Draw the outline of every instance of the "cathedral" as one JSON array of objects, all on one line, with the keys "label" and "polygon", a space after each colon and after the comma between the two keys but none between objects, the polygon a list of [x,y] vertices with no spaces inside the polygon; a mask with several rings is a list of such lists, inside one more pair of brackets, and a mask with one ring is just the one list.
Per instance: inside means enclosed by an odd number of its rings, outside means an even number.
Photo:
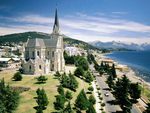
[{"label": "cathedral", "polygon": [[34,38],[36,39],[28,39],[26,44],[25,47],[24,60],[22,61],[22,65],[23,73],[28,74],[40,75],[47,74],[51,72],[62,71],[64,71],[65,67],[65,65],[63,53],[64,51],[63,38],[62,34],[60,32],[59,26],[59,22],[57,13],[57,9],[56,8],[55,15],[55,19],[54,21],[53,30],[48,39]]}]

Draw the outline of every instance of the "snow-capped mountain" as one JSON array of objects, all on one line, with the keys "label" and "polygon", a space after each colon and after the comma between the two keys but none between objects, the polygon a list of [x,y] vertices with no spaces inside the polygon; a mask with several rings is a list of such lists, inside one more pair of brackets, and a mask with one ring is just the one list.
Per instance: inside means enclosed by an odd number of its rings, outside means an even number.
[{"label": "snow-capped mountain", "polygon": [[94,42],[89,42],[90,44],[99,48],[103,48],[110,49],[108,48],[118,49],[122,48],[126,49],[135,50],[150,50],[150,44],[146,43],[141,44],[131,43],[130,44],[119,42],[111,41],[113,42],[106,42],[96,41],[92,41]]}]

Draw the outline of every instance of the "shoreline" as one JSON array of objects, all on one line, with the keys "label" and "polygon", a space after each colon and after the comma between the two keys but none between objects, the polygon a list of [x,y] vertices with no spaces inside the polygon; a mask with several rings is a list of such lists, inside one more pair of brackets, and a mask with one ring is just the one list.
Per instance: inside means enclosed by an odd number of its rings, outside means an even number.
[{"label": "shoreline", "polygon": [[[125,64],[123,64],[117,61],[118,60],[114,60],[111,58],[104,55],[107,55],[107,53],[105,54],[99,54],[98,56],[100,57],[100,61],[105,60],[103,59],[108,59],[113,61],[116,65],[120,65],[125,66],[128,68],[126,69],[128,70],[124,71],[125,70],[121,71],[117,69],[116,70],[116,71],[118,78],[122,77],[122,75],[126,75],[129,79],[131,82],[137,83],[137,82],[141,84],[143,86],[145,86],[150,89],[150,82],[145,81],[142,77],[139,77],[141,76],[137,74],[136,71],[129,66]],[[109,54],[111,54],[110,52]]]}]

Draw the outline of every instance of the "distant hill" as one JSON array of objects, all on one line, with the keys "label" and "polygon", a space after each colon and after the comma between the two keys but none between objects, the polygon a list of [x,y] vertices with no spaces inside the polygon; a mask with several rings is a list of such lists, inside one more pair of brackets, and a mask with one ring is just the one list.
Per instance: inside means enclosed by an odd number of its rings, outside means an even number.
[{"label": "distant hill", "polygon": [[146,43],[140,44],[133,43],[127,44],[126,43],[111,41],[113,42],[107,42],[95,41],[93,42],[89,42],[90,44],[94,46],[99,48],[112,49],[119,49],[124,50],[122,49],[133,50],[150,50],[150,44]]},{"label": "distant hill", "polygon": [[[26,42],[28,38],[32,38],[30,39],[37,38],[44,38],[42,39],[47,38],[51,37],[50,36],[50,35],[45,33],[39,32],[26,32],[22,33],[17,33],[8,35],[0,36],[0,44],[9,43],[13,43]],[[81,47],[85,49],[89,49],[88,48],[90,49],[99,50],[98,48],[91,45],[85,42],[79,40],[73,39],[69,37],[64,35],[64,40],[65,44],[77,44]]]}]

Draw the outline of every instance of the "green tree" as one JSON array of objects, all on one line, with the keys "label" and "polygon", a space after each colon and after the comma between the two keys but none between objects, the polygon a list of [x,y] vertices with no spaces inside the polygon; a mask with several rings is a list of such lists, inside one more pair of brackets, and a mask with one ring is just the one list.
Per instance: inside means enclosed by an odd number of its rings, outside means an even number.
[{"label": "green tree", "polygon": [[89,88],[88,86],[88,90],[92,92],[94,89],[91,85]]},{"label": "green tree", "polygon": [[56,101],[54,102],[54,106],[56,110],[61,110],[65,107],[64,106],[66,100],[65,97],[61,95],[57,95],[56,97]]},{"label": "green tree", "polygon": [[93,104],[90,104],[88,109],[87,109],[86,113],[96,113],[95,108],[94,110]]},{"label": "green tree", "polygon": [[85,75],[84,73],[85,81],[90,83],[91,82],[93,81],[93,77],[91,73],[88,71],[87,71]]},{"label": "green tree", "polygon": [[45,83],[48,79],[44,76],[42,75],[38,77],[37,80],[38,82],[36,83]]},{"label": "green tree", "polygon": [[115,85],[114,89],[114,93],[116,98],[119,103],[120,107],[122,108],[123,112],[128,113],[129,113],[131,108],[132,108],[132,104],[129,98],[129,94],[130,82],[128,78],[124,75],[120,80],[119,78]]},{"label": "green tree", "polygon": [[74,75],[78,77],[82,76],[83,78],[84,74],[84,71],[82,67],[77,67],[74,73]]},{"label": "green tree", "polygon": [[96,100],[94,96],[92,95],[90,95],[89,98],[89,102],[94,105],[96,102]]},{"label": "green tree", "polygon": [[63,113],[73,113],[73,110],[70,103],[69,101],[66,107],[63,111]]},{"label": "green tree", "polygon": [[73,74],[69,73],[69,80],[70,78],[69,82],[69,86],[71,90],[76,91],[76,90],[78,87],[78,83]]},{"label": "green tree", "polygon": [[150,113],[150,103],[148,103],[146,109],[143,113]]},{"label": "green tree", "polygon": [[1,81],[0,79],[0,113],[11,113],[17,108],[19,100],[19,93],[17,91],[13,90],[8,86],[10,85],[5,85],[5,82],[3,78]]},{"label": "green tree", "polygon": [[75,106],[81,110],[86,110],[88,108],[89,104],[89,102],[83,89],[82,89],[77,97],[77,98],[75,102]]},{"label": "green tree", "polygon": [[83,57],[80,57],[76,60],[75,64],[76,66],[80,66],[84,69],[82,70],[86,70],[85,71],[89,69],[88,61]]},{"label": "green tree", "polygon": [[42,111],[46,109],[49,102],[46,94],[44,89],[40,89],[38,88],[36,92],[37,94],[36,101],[38,105],[38,106],[34,108],[37,110],[37,113],[40,113],[41,109]]},{"label": "green tree", "polygon": [[65,95],[66,99],[71,100],[72,98],[72,93],[71,92],[67,90]]},{"label": "green tree", "polygon": [[141,90],[138,83],[131,83],[130,86],[130,90],[129,91],[130,95],[134,102],[137,102],[137,98],[138,100],[141,96]]},{"label": "green tree", "polygon": [[64,90],[62,86],[63,85],[59,85],[57,90],[60,95],[64,95]]},{"label": "green tree", "polygon": [[117,77],[116,72],[115,65],[113,64],[111,69],[111,73],[114,79],[115,78]]},{"label": "green tree", "polygon": [[113,88],[114,84],[114,81],[112,80],[114,80],[112,75],[109,75],[106,82],[110,88]]},{"label": "green tree", "polygon": [[20,72],[16,72],[13,77],[12,79],[15,81],[21,81],[22,80],[22,76]]}]

